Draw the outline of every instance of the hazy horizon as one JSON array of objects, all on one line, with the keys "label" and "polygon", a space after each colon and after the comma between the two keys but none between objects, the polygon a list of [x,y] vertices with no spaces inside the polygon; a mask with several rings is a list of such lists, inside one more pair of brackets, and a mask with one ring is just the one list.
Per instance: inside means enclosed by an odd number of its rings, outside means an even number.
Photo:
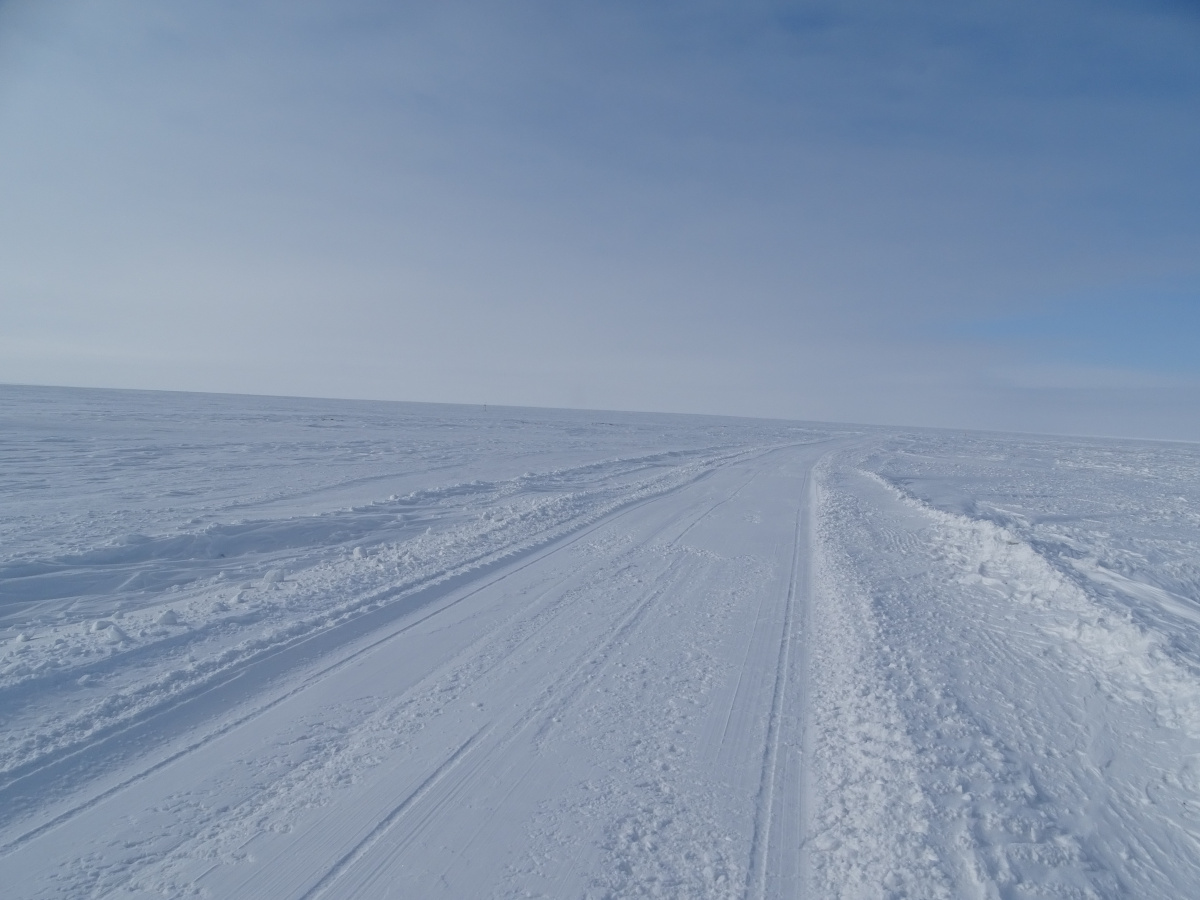
[{"label": "hazy horizon", "polygon": [[449,3],[396,7],[373,0],[225,3],[72,0],[61,4],[0,3],[0,381],[31,384],[713,414],[781,419],[1200,440],[1200,140],[1200,11],[1181,3],[884,3],[510,4]]}]

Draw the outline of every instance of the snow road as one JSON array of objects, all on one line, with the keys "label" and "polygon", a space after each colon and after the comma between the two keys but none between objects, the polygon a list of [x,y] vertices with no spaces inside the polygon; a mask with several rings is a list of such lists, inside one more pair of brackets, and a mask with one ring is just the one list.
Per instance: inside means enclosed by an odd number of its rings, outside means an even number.
[{"label": "snow road", "polygon": [[1200,890],[1200,578],[1200,449],[837,428],[716,419],[131,394],[7,388],[2,393],[6,550],[0,565],[0,886],[5,897],[1075,897],[1192,896]]}]

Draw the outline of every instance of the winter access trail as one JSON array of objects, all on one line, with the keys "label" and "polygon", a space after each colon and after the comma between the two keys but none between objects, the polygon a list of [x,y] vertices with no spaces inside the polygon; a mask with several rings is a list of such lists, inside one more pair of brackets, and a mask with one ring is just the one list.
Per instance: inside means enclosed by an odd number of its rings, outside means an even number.
[{"label": "winter access trail", "polygon": [[729,455],[678,486],[627,504],[536,549],[448,585],[438,597],[258,680],[194,723],[177,715],[177,733],[81,782],[76,792],[7,824],[0,836],[6,895],[19,897],[178,896],[317,898],[647,895],[788,897],[801,890],[800,853],[806,804],[800,763],[805,708],[813,466],[841,440]]},{"label": "winter access trail", "polygon": [[396,897],[979,898],[1200,897],[1200,447],[1187,445],[561,410],[516,410],[0,387],[0,897]]}]

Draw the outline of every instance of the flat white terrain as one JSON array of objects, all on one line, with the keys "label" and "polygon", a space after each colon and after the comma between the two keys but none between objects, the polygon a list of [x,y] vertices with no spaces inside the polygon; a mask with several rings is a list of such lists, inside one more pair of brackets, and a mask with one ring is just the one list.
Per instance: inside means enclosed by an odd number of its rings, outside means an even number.
[{"label": "flat white terrain", "polygon": [[693,417],[0,387],[0,896],[8,898],[154,897],[353,898],[612,897],[1087,898],[1200,896],[1200,447]]}]

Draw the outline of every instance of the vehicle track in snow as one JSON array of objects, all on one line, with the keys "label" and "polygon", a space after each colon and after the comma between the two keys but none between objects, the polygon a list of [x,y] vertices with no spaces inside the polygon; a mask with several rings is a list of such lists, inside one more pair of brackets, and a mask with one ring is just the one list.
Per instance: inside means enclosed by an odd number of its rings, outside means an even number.
[{"label": "vehicle track in snow", "polygon": [[[314,900],[334,890],[339,879],[389,832],[401,828],[404,814],[429,793],[429,805],[435,807],[446,801],[437,799],[436,794],[467,794],[453,770],[464,768],[467,756],[484,757],[490,762],[505,754],[519,739],[531,732],[542,733],[556,720],[593,678],[615,644],[636,628],[654,602],[661,597],[673,573],[668,567],[614,623],[607,634],[586,649],[582,657],[572,661],[568,670],[558,672],[540,685],[535,699],[516,716],[514,721],[503,726],[493,724],[474,734],[439,766],[433,775],[394,809],[357,845],[309,890],[301,896],[301,900]],[[674,546],[696,525],[739,493],[740,486],[732,495],[698,514],[668,545]],[[505,648],[505,656],[521,652],[522,647],[551,624],[551,614],[558,611],[552,606],[543,617],[546,621],[519,644]],[[468,664],[486,652],[486,647],[472,647],[466,652]],[[404,848],[413,839],[410,832],[395,843]],[[548,594],[562,588],[560,583],[550,588]],[[464,778],[473,776],[477,771],[467,771]],[[487,645],[495,644],[495,639],[489,639]],[[476,677],[488,677],[486,671]]]},{"label": "vehicle track in snow", "polygon": [[784,608],[765,744],[747,881],[747,895],[757,898],[794,896],[799,885],[803,818],[803,782],[800,770],[802,759],[803,698],[791,700],[806,664],[805,659],[794,659],[793,645],[807,638],[807,629],[797,636],[799,615],[796,607],[807,608],[810,602],[809,563],[811,552],[810,532],[812,525],[811,472],[805,475],[802,495],[798,498],[790,575],[783,604]]},{"label": "vehicle track in snow", "polygon": [[[141,770],[108,786],[0,844],[0,853],[11,850],[189,754],[256,717],[372,650],[508,577],[581,540],[609,521],[713,473],[706,465],[684,483],[623,503],[604,515],[568,529],[567,535],[554,534],[549,540],[499,554],[499,558],[482,564],[475,560],[430,579],[430,584],[385,589],[352,604],[366,611],[345,622],[282,642],[222,667],[190,689],[157,702],[135,718],[90,736],[86,743],[67,746],[63,751],[44,754],[33,764],[16,769],[0,783],[0,827],[18,820],[30,808],[43,807],[55,796],[68,797],[132,755],[172,740],[181,728],[190,728],[260,694],[266,695],[235,717],[171,750]],[[293,672],[314,668],[281,692],[270,688]]]},{"label": "vehicle track in snow", "polygon": [[[649,882],[690,884],[693,896],[740,897],[754,867],[757,896],[781,896],[782,846],[798,853],[798,834],[780,825],[782,807],[799,800],[798,773],[786,770],[798,749],[798,718],[786,710],[799,656],[792,647],[802,586],[801,490],[779,499],[777,469],[804,469],[823,449],[778,449],[730,461],[673,491],[647,498],[442,599],[420,618],[362,640],[311,671],[294,667],[280,673],[276,697],[226,720],[187,752],[187,768],[211,772],[168,804],[154,800],[184,764],[183,755],[137,771],[118,788],[10,845],[6,856],[85,832],[96,814],[155,803],[193,830],[152,837],[131,826],[109,865],[60,870],[60,882],[89,891],[209,892],[274,897],[377,896],[398,879],[431,896],[462,889],[462,854],[481,856],[476,866],[510,885],[538,884],[546,890],[635,892],[639,872]],[[219,766],[280,752],[300,754],[264,790],[241,787]],[[738,809],[728,815],[705,791],[696,795],[696,777],[711,778],[716,757],[736,765],[720,777]],[[412,669],[403,690],[377,698],[365,672],[389,673],[391,660]],[[574,770],[576,756],[610,759],[627,752],[630,771],[597,778]],[[649,850],[645,835],[657,828],[660,840],[699,860],[699,869]],[[751,628],[740,615],[745,596],[758,594],[760,615]],[[743,522],[745,551],[726,548],[732,523]],[[645,805],[647,790],[677,812],[665,819]],[[633,649],[656,647],[664,659],[680,656],[673,670]],[[775,480],[744,501],[741,494],[768,470]],[[324,696],[362,698],[320,714]],[[762,503],[778,506],[767,525],[753,524]],[[609,865],[632,876],[605,888]],[[395,656],[405,648],[428,654],[429,663]],[[755,790],[770,809],[755,823]],[[395,773],[380,766],[391,757],[405,761]],[[763,555],[763,533],[772,534],[775,550]],[[585,817],[586,825],[562,817],[568,808]],[[790,509],[791,525],[779,535],[784,508]],[[640,770],[660,771],[649,788]],[[257,821],[285,830],[263,833]],[[463,804],[478,813],[464,821]]]},{"label": "vehicle track in snow", "polygon": [[[529,775],[530,746],[543,742],[589,685],[600,676],[615,646],[627,640],[638,628],[655,603],[676,590],[682,573],[677,562],[673,560],[649,581],[639,582],[637,598],[610,626],[602,638],[589,630],[584,648],[566,669],[544,674],[540,682],[520,687],[520,712],[504,725],[493,723],[485,735],[469,738],[469,751],[456,750],[439,768],[437,782],[405,799],[303,897],[318,897],[335,890],[355,894],[380,890],[394,858],[402,854],[447,804],[446,796],[480,798],[488,789],[477,784],[497,765],[522,770],[502,791],[507,798]],[[490,635],[483,645],[465,649],[458,667],[476,668],[466,680],[456,675],[455,680],[478,682],[495,676],[495,669],[511,665],[512,660],[521,658],[527,645],[558,624],[555,620],[567,598],[537,611],[538,626],[524,630],[517,644]],[[721,507],[735,499],[758,473],[752,471],[729,495],[677,522],[673,519],[643,538],[642,543],[655,543],[670,557],[686,535]],[[625,570],[628,553],[640,550],[638,546],[605,562],[606,570]],[[477,829],[457,849],[458,854],[468,856],[480,833]],[[477,661],[488,655],[500,662],[490,668],[476,667]],[[238,885],[239,890],[260,890],[263,885],[254,882]],[[545,594],[562,594],[562,583],[551,584]],[[503,643],[502,653],[493,649],[498,642]],[[376,861],[367,858],[376,847]],[[413,691],[420,695],[425,682]]]},{"label": "vehicle track in snow", "polygon": [[[7,680],[0,690],[0,713],[17,727],[1,737],[0,785],[24,774],[157,713],[236,674],[240,669],[314,638],[327,641],[379,626],[383,605],[403,616],[412,594],[427,598],[533,553],[631,503],[666,492],[750,451],[743,449],[696,455],[664,453],[592,464],[493,484],[454,485],[395,500],[402,510],[421,500],[452,504],[439,515],[452,521],[468,511],[483,523],[459,523],[430,537],[422,534],[386,549],[397,558],[388,568],[368,559],[339,562],[322,558],[338,548],[320,547],[313,560],[285,585],[243,583],[231,610],[224,600],[215,602],[216,615],[202,603],[183,612],[184,619],[200,618],[199,622],[174,628],[152,627],[153,640],[129,647],[125,629],[138,629],[126,619],[93,621],[91,629],[121,645],[106,658],[61,666],[81,655],[87,661],[93,648],[74,647],[80,628],[54,626],[42,643],[59,633],[53,654],[42,653],[42,674]],[[178,565],[172,554],[185,551],[194,540],[169,539],[157,550],[146,550],[146,542],[97,554],[102,558],[134,552],[142,566],[167,553],[158,565]],[[319,517],[252,524],[254,530],[315,532],[318,540],[340,532]],[[407,534],[407,512],[397,532],[372,504],[367,512],[350,510],[350,518],[384,519],[373,527],[375,541]],[[42,722],[28,713],[50,706],[60,714]],[[499,501],[527,494],[514,508]],[[267,578],[282,579],[282,572],[274,569]],[[352,620],[366,615],[367,621],[356,627]],[[466,510],[453,508],[456,498]]]}]

